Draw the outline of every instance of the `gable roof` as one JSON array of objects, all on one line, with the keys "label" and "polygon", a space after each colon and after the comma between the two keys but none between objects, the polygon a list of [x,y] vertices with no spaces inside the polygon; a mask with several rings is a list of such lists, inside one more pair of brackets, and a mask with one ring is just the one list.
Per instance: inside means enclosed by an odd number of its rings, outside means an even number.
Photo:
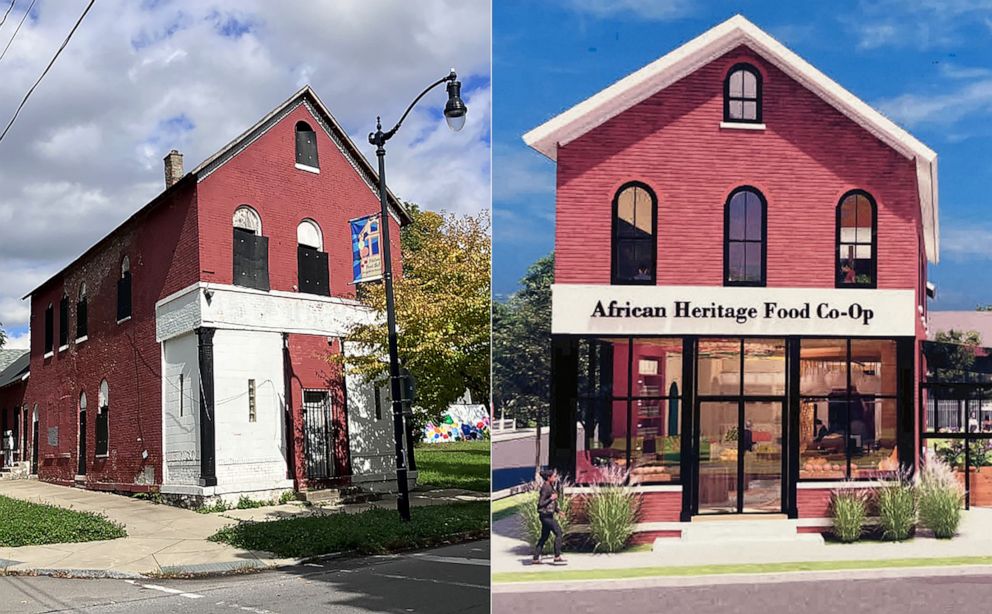
[{"label": "gable roof", "polygon": [[[80,255],[21,298],[26,299],[92,252],[122,229],[167,200],[167,198],[192,182],[197,183],[249,146],[280,120],[300,105],[305,105],[369,188],[378,197],[378,174],[360,152],[354,143],[308,84],[304,86],[245,131],[164,190]],[[393,214],[402,226],[411,222],[412,218],[403,203],[387,187],[387,197]]]},{"label": "gable roof", "polygon": [[20,381],[28,371],[30,364],[29,350],[2,350],[6,358],[13,357],[13,360],[5,363],[0,371],[0,389],[9,385]]},{"label": "gable roof", "polygon": [[553,160],[557,159],[557,147],[569,143],[737,47],[744,44],[907,159],[915,160],[926,251],[929,261],[936,263],[939,258],[939,237],[937,171],[937,154],[906,131],[838,84],[741,15],[736,15],[729,19],[523,135],[526,144]]}]

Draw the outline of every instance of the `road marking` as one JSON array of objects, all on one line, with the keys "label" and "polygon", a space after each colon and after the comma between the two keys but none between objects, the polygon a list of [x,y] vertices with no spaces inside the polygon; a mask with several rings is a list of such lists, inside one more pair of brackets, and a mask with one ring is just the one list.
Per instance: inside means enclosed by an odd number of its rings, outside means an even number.
[{"label": "road marking", "polygon": [[198,594],[185,592],[180,590],[157,585],[144,584],[140,584],[133,580],[128,579],[124,582],[146,589],[153,590],[169,594],[178,595],[185,598],[194,599],[202,598],[204,596]]},{"label": "road marking", "polygon": [[452,557],[417,553],[407,555],[410,557],[428,561],[455,564],[462,564],[484,566],[491,565],[488,559],[461,557]]},{"label": "road marking", "polygon": [[436,584],[440,584],[457,586],[484,590],[489,591],[490,585],[480,585],[471,583],[439,580],[431,578],[420,578],[407,576],[396,574],[372,573],[374,575],[386,578],[398,580],[403,580],[419,582],[426,582]]},{"label": "road marking", "polygon": [[323,568],[323,565],[321,565],[313,563],[305,563],[304,566],[313,567]]},{"label": "road marking", "polygon": [[235,609],[256,614],[277,614],[271,610],[244,606],[242,606],[236,603],[228,603],[224,601],[219,601],[214,605],[221,606],[225,606],[230,609]]}]

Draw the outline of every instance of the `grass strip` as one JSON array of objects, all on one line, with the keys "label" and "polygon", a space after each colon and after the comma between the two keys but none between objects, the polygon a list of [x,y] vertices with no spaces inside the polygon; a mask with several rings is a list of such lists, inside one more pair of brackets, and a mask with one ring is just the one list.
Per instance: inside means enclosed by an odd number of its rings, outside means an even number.
[{"label": "grass strip", "polygon": [[492,511],[492,519],[494,522],[514,515],[517,511],[517,506],[525,500],[526,492],[492,501],[491,509]]},{"label": "grass strip", "polygon": [[111,521],[102,515],[13,499],[5,496],[0,496],[0,546],[11,547],[106,540],[127,537],[123,525]]},{"label": "grass strip", "polygon": [[418,486],[433,488],[456,488],[488,493],[490,489],[490,453],[491,443],[488,439],[477,441],[459,441],[440,444],[421,444],[416,447],[415,454],[418,476]]},{"label": "grass strip", "polygon": [[992,564],[992,556],[917,558],[873,560],[767,563],[653,567],[647,567],[620,569],[570,570],[539,572],[500,572],[492,574],[492,582],[497,583],[597,580],[713,575],[779,573],[804,571],[864,570],[894,568],[909,568]]},{"label": "grass strip", "polygon": [[271,552],[280,556],[301,558],[337,552],[352,552],[358,554],[382,554],[412,549],[433,547],[470,539],[489,537],[489,503],[476,502],[416,507],[411,510],[411,522],[403,522],[394,509],[375,509],[353,514],[345,513],[253,523],[241,523],[221,530],[208,539],[245,549]]}]

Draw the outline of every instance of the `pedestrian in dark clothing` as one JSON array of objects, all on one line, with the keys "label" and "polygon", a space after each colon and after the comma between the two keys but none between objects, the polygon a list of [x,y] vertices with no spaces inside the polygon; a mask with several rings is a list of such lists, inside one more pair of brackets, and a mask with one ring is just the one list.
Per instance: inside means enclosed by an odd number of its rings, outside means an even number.
[{"label": "pedestrian in dark clothing", "polygon": [[554,533],[554,563],[565,563],[561,555],[562,547],[562,530],[556,518],[561,512],[558,499],[557,483],[558,479],[557,473],[548,471],[541,471],[542,482],[539,492],[537,506],[542,529],[541,534],[533,554],[533,564],[540,564],[544,547],[550,535]]}]

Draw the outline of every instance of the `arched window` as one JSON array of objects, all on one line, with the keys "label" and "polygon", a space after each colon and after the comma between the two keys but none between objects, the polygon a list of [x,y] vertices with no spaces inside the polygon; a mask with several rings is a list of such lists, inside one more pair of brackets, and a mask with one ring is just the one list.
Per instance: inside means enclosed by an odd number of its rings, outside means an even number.
[{"label": "arched window", "polygon": [[762,123],[762,79],[761,74],[753,65],[743,63],[734,65],[728,72],[724,84],[724,122]]},{"label": "arched window", "polygon": [[268,238],[262,235],[262,224],[260,216],[251,206],[241,205],[235,211],[233,217],[233,283],[240,286],[268,291],[269,287],[268,258]]},{"label": "arched window", "polygon": [[85,282],[80,285],[77,302],[76,341],[78,342],[88,336],[88,323],[86,285]]},{"label": "arched window", "polygon": [[657,252],[656,229],[657,199],[649,187],[643,183],[632,182],[620,187],[613,201],[612,242],[612,284],[654,284],[656,280],[656,264]]},{"label": "arched window", "polygon": [[316,139],[316,135],[313,129],[305,122],[301,121],[296,123],[295,132],[295,140],[296,164],[313,169],[319,169],[319,164]]},{"label": "arched window", "polygon": [[86,417],[87,401],[85,392],[81,392],[79,399],[79,411],[78,446],[77,475],[85,475],[86,471],[87,445],[87,433],[86,429],[87,423]]},{"label": "arched window", "polygon": [[68,338],[69,304],[68,297],[64,292],[59,305],[59,347],[60,351],[68,347]]},{"label": "arched window", "polygon": [[725,286],[764,286],[766,281],[765,277],[766,259],[766,219],[767,206],[764,196],[755,188],[747,186],[738,188],[732,192],[726,202],[725,211],[725,247],[724,254]]},{"label": "arched window", "polygon": [[299,292],[329,296],[329,278],[327,253],[322,250],[322,233],[316,222],[310,219],[305,219],[298,226],[297,232],[298,240],[298,288]]},{"label": "arched window", "polygon": [[129,257],[125,255],[121,261],[120,272],[120,277],[117,283],[117,321],[119,323],[131,317],[132,309],[132,277]]},{"label": "arched window", "polygon": [[871,195],[861,190],[853,190],[844,195],[838,204],[836,217],[837,231],[836,237],[837,245],[836,287],[876,287],[877,256],[876,251],[877,219],[877,209],[875,201]]},{"label": "arched window", "polygon": [[100,382],[98,402],[98,411],[96,419],[96,446],[95,453],[97,457],[109,455],[109,386],[105,379]]}]

